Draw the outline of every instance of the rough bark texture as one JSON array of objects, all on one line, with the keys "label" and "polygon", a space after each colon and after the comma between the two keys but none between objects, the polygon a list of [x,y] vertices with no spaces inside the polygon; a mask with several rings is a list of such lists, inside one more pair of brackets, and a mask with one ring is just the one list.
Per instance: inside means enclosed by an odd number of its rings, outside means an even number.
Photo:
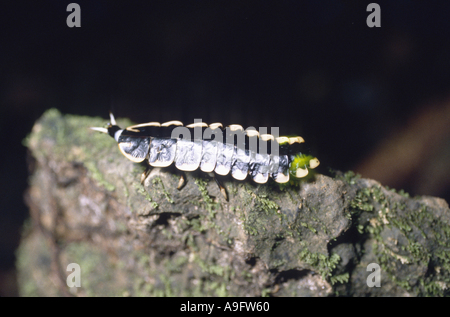
[{"label": "rough bark texture", "polygon": [[[32,219],[26,224],[17,257],[21,295],[130,296],[398,296],[447,295],[450,281],[450,211],[445,200],[429,197],[415,197],[383,187],[377,181],[359,178],[351,173],[339,174],[332,178],[321,175],[296,186],[280,186],[272,182],[262,185],[225,178],[221,179],[228,192],[229,202],[223,199],[215,182],[201,173],[188,173],[185,188],[177,190],[179,175],[175,169],[153,169],[142,186],[139,180],[146,165],[132,163],[121,155],[113,139],[87,128],[91,126],[104,126],[105,119],[62,115],[56,110],[48,110],[36,124],[26,143],[36,161],[26,198]],[[78,263],[81,269],[81,287],[69,288],[66,283],[68,263]],[[380,287],[369,287],[367,266],[373,262],[380,266]],[[132,124],[119,119],[120,126]]]}]

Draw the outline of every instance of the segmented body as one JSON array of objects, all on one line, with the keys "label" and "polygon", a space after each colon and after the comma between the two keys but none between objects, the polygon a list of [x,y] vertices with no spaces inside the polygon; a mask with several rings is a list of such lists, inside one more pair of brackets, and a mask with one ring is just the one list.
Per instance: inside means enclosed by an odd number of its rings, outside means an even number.
[{"label": "segmented body", "polygon": [[[204,172],[214,172],[220,175],[226,175],[231,173],[232,177],[238,180],[243,180],[249,175],[256,183],[266,183],[270,175],[278,183],[288,182],[291,176],[299,178],[308,175],[308,169],[316,168],[319,164],[317,158],[302,153],[303,138],[299,137],[275,137],[269,134],[260,134],[255,130],[244,130],[240,125],[232,125],[226,128],[219,123],[208,125],[202,122],[189,125],[185,127],[178,121],[172,121],[161,124],[157,122],[153,122],[131,126],[125,129],[118,128],[112,115],[111,116],[112,122],[107,129],[99,128],[93,128],[102,132],[109,133],[118,143],[119,148],[123,155],[134,162],[141,162],[147,159],[149,164],[154,167],[166,167],[174,163],[175,167],[183,171],[193,171],[199,168]],[[188,131],[187,135],[178,135],[178,131]]]}]

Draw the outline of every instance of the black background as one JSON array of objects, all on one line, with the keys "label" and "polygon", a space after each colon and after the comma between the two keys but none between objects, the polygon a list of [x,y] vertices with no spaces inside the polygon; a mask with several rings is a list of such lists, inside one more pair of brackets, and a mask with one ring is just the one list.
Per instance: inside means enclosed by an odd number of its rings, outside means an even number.
[{"label": "black background", "polygon": [[[65,113],[102,116],[108,123],[108,111],[113,108],[116,116],[130,118],[136,122],[180,120],[187,124],[200,117],[205,122],[239,123],[245,127],[280,127],[280,134],[301,134],[321,161],[321,172],[327,174],[329,167],[343,171],[355,168],[382,140],[388,138],[407,121],[411,113],[429,103],[450,96],[450,1],[377,1],[381,8],[381,28],[369,28],[366,23],[368,1],[127,1],[115,2],[103,0],[77,1],[81,8],[81,28],[69,28],[66,24],[68,0],[40,1],[12,1],[0,7],[0,125],[1,141],[0,282],[0,295],[17,295],[14,266],[14,251],[20,240],[20,228],[28,212],[23,200],[28,175],[26,150],[21,143],[35,121],[46,109],[54,107]],[[411,193],[436,195],[449,199],[450,189],[445,187],[433,192]],[[406,179],[402,184],[406,190],[413,190]]]}]

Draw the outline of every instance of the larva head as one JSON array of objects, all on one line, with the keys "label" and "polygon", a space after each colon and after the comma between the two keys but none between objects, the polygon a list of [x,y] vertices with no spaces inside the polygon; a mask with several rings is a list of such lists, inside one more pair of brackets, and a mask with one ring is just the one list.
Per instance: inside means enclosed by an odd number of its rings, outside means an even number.
[{"label": "larva head", "polygon": [[116,139],[116,141],[118,141],[118,137],[121,133],[123,130],[118,126],[114,117],[112,113],[110,113],[110,124],[109,122],[106,128],[100,127],[91,127],[90,129],[104,133],[108,134],[112,137]]}]

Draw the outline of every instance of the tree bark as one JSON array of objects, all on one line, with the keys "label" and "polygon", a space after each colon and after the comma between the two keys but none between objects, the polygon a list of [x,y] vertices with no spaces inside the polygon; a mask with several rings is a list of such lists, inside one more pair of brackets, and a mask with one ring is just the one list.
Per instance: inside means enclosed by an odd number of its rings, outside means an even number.
[{"label": "tree bark", "polygon": [[[18,252],[18,265],[20,291],[23,296],[326,296],[447,296],[450,283],[450,211],[447,203],[442,199],[429,197],[410,197],[405,193],[386,188],[374,180],[362,179],[352,173],[337,173],[332,177],[318,174],[307,182],[285,186],[270,181],[262,186],[249,181],[239,182],[226,177],[220,178],[228,193],[229,201],[225,201],[214,181],[200,172],[188,173],[186,185],[180,190],[176,189],[180,174],[173,168],[153,169],[141,186],[140,178],[146,168],[145,164],[135,164],[123,157],[112,138],[87,128],[93,126],[104,126],[104,119],[60,114],[56,109],[47,111],[36,123],[25,143],[35,161],[26,198],[32,219],[25,224],[22,242]],[[81,287],[68,287],[67,279],[76,280],[67,269],[70,263],[79,264]],[[117,120],[120,126],[132,125],[128,120]],[[374,272],[367,266],[376,263]],[[376,286],[378,272],[381,286]]]}]

